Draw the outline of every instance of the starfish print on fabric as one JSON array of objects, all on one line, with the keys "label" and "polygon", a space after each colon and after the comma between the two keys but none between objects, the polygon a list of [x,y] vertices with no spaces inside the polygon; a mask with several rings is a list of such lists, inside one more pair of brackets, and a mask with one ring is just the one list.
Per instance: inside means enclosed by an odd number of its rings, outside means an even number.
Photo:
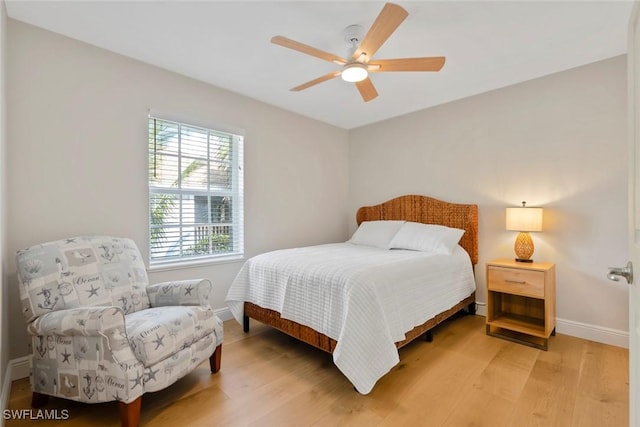
[{"label": "starfish print on fabric", "polygon": [[154,371],[153,369],[149,369],[148,375],[146,381],[148,381],[152,380],[156,381],[156,375],[159,371],[159,369]]},{"label": "starfish print on fabric", "polygon": [[133,386],[130,388],[132,389],[139,385],[142,387],[143,376],[144,375],[140,374],[135,379],[129,380],[134,382]]},{"label": "starfish print on fabric", "polygon": [[156,348],[153,350],[156,350],[161,346],[165,347],[164,346],[163,340],[165,337],[165,335],[160,336],[157,332],[156,335],[156,340],[151,341],[156,344]]},{"label": "starfish print on fabric", "polygon": [[95,296],[99,296],[97,291],[101,288],[100,287],[96,288],[93,287],[93,283],[91,286],[91,289],[85,291],[89,293],[88,299],[89,298],[95,295]]},{"label": "starfish print on fabric", "polygon": [[74,238],[68,238],[70,239],[66,239],[65,242],[67,244],[76,243],[76,239]]},{"label": "starfish print on fabric", "polygon": [[71,355],[71,353],[68,353],[66,349],[65,349],[63,353],[61,353],[63,357],[62,363],[66,363],[70,364],[69,358]]},{"label": "starfish print on fabric", "polygon": [[185,296],[189,295],[193,295],[191,293],[193,290],[194,289],[193,286],[189,285],[186,289],[185,287]]}]

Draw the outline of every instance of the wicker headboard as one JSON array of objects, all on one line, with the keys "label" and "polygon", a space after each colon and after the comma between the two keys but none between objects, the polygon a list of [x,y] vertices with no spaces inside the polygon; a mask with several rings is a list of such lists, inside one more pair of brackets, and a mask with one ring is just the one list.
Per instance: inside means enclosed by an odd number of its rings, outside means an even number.
[{"label": "wicker headboard", "polygon": [[459,243],[468,253],[474,266],[478,261],[478,207],[474,204],[455,204],[420,195],[404,195],[378,205],[362,207],[357,211],[356,218],[358,225],[363,221],[384,220],[403,220],[428,224],[437,224],[466,230]]}]

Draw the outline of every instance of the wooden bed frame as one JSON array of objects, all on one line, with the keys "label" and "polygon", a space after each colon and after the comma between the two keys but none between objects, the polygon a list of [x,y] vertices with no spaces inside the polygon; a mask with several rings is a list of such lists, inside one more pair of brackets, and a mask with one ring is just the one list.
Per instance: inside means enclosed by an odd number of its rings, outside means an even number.
[{"label": "wooden bed frame", "polygon": [[[413,195],[406,195],[388,201],[378,205],[362,207],[357,211],[356,219],[359,226],[362,221],[385,220],[403,220],[428,224],[437,224],[466,230],[459,243],[468,253],[474,267],[478,261],[478,209],[476,204],[460,204],[450,203],[425,196]],[[252,303],[244,302],[244,331],[249,332],[249,319],[252,318],[266,324],[315,347],[330,353],[334,350],[337,342],[311,328],[283,318],[275,311],[263,308]],[[456,313],[466,308],[471,314],[475,314],[475,292],[470,296],[444,312],[438,314],[424,323],[407,332],[405,340],[396,343],[396,347],[400,348],[424,334],[429,342],[431,338],[431,329]]]}]

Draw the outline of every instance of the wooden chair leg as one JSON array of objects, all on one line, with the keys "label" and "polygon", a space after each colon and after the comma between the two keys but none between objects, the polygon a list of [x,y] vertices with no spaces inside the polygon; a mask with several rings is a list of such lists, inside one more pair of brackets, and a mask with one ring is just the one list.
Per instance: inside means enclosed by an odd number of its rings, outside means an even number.
[{"label": "wooden chair leg", "polygon": [[129,403],[119,402],[119,410],[121,421],[121,427],[139,427],[140,421],[140,416],[142,395],[137,398],[137,399]]},{"label": "wooden chair leg", "polygon": [[214,352],[210,358],[209,357],[211,371],[212,373],[216,373],[220,370],[221,364],[221,360],[222,344],[221,344],[216,347],[216,348]]},{"label": "wooden chair leg", "polygon": [[39,408],[47,404],[49,397],[49,395],[43,394],[37,392],[33,392],[32,394],[32,398],[31,405],[33,408]]}]

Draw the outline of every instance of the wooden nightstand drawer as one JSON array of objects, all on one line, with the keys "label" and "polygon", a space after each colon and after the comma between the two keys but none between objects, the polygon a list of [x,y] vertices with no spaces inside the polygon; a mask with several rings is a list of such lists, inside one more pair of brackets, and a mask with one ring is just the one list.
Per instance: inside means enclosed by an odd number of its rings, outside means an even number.
[{"label": "wooden nightstand drawer", "polygon": [[544,272],[519,269],[489,266],[487,272],[487,285],[489,290],[494,291],[543,299],[545,296],[545,279]]}]

